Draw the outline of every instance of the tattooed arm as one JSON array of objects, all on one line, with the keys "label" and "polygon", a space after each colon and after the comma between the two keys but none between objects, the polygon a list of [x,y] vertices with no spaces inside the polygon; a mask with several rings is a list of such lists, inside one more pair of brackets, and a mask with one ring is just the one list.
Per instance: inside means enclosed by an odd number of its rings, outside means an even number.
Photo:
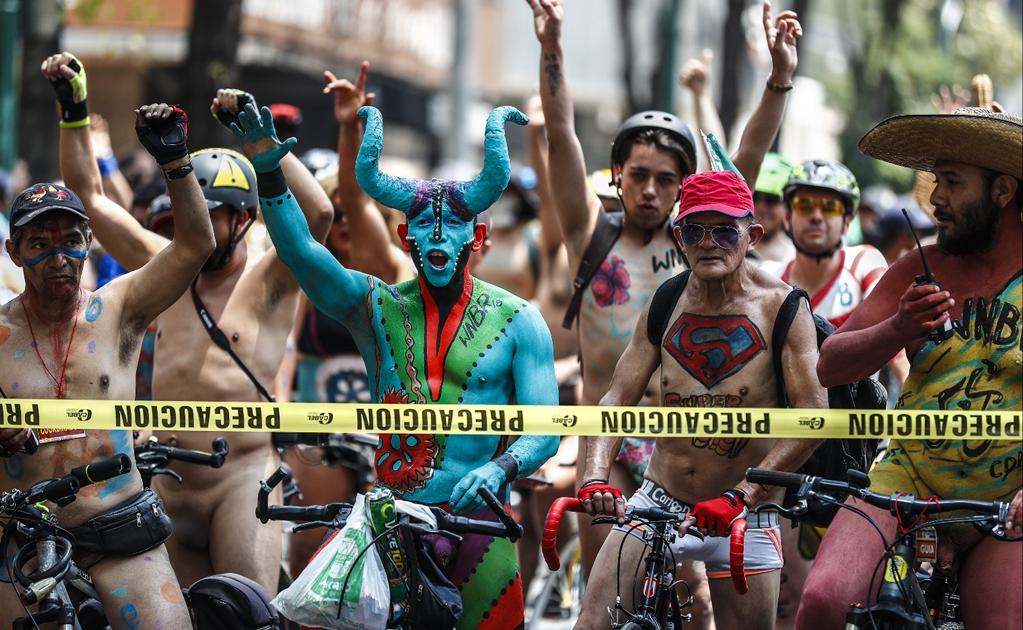
[{"label": "tattooed arm", "polygon": [[573,268],[577,265],[594,227],[600,204],[596,196],[590,193],[587,186],[585,162],[581,145],[574,128],[574,109],[563,73],[563,53],[560,40],[560,34],[564,13],[561,0],[527,0],[533,10],[535,33],[541,45],[540,72],[540,93],[548,135],[548,170],[549,180],[558,184],[551,189],[552,200]]}]

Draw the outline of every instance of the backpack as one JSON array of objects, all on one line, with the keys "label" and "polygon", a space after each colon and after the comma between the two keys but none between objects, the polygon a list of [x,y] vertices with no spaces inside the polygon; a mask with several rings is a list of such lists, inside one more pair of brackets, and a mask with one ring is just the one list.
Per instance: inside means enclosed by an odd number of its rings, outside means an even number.
[{"label": "backpack", "polygon": [[226,573],[201,578],[187,589],[186,597],[193,615],[193,621],[197,630],[280,630],[280,621],[276,611],[260,585],[244,576],[232,573]]},{"label": "backpack", "polygon": [[[827,439],[813,452],[797,473],[846,481],[850,468],[863,472],[868,470],[876,450],[876,440],[848,439]],[[648,315],[647,338],[653,344],[659,347],[673,311],[687,284],[691,271],[687,270],[662,283],[652,298]],[[787,408],[790,403],[783,377],[781,354],[788,332],[799,308],[800,300],[806,299],[809,306],[809,297],[803,289],[794,288],[786,297],[777,314],[772,334],[772,361],[776,378],[779,406]],[[873,378],[866,378],[854,383],[828,387],[829,408],[842,409],[882,409],[886,407],[887,395],[883,386]],[[820,503],[809,505],[809,513],[802,519],[822,527],[829,524],[838,508]],[[813,313],[818,349],[835,328],[825,319]],[[789,507],[794,502],[788,492],[784,505]]]}]

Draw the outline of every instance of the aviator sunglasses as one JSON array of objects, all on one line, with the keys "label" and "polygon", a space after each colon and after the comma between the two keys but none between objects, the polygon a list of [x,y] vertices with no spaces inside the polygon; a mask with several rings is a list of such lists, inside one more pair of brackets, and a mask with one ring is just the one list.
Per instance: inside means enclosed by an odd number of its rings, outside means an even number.
[{"label": "aviator sunglasses", "polygon": [[809,215],[813,213],[814,208],[819,208],[823,217],[830,218],[842,216],[845,212],[845,205],[841,200],[832,198],[825,199],[797,196],[791,200],[790,205],[793,212],[802,215]]},{"label": "aviator sunglasses", "polygon": [[686,246],[695,247],[703,241],[707,232],[710,233],[712,241],[718,246],[724,249],[732,249],[737,245],[742,235],[748,230],[749,226],[741,230],[733,226],[725,225],[706,226],[696,223],[686,223],[681,226],[680,231],[681,240]]}]

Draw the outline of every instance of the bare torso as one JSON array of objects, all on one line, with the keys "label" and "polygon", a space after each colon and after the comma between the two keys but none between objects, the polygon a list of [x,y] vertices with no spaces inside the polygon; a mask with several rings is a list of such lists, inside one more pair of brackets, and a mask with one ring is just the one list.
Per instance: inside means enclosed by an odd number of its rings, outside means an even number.
[{"label": "bare torso", "polygon": [[[789,290],[788,286],[747,264],[749,279],[742,292],[727,298],[725,303],[711,309],[700,297],[699,281],[693,277],[672,313],[661,347],[661,403],[665,406],[734,407],[734,413],[741,414],[743,407],[777,407],[776,381],[772,361],[771,335],[777,312]],[[758,465],[772,448],[775,440],[739,438],[670,438],[657,441],[646,476],[662,485],[678,498],[692,503],[714,497],[742,480],[746,468]]]},{"label": "bare torso", "polygon": [[[297,307],[297,291],[287,286],[274,286],[273,276],[265,271],[271,259],[262,256],[258,261],[248,263],[245,268],[214,284],[201,277],[198,287],[199,295],[217,324],[231,342],[233,350],[265,387],[269,387],[283,357],[287,337],[293,323]],[[157,400],[247,401],[261,400],[257,389],[226,352],[213,344],[197,315],[190,291],[186,293],[158,318],[153,380],[153,397]],[[257,433],[230,433],[228,464],[254,452],[270,448],[272,435]],[[163,441],[170,441],[184,448],[208,450],[215,433],[166,431],[155,434]],[[188,487],[201,487],[203,482],[220,478],[222,470],[188,466]]]},{"label": "bare torso", "polygon": [[[81,290],[81,304],[74,320],[51,326],[31,314],[31,331],[21,296],[0,307],[0,386],[9,397],[47,399],[56,398],[56,384],[47,371],[59,380],[65,353],[67,358],[64,374],[67,399],[134,399],[135,375],[141,341],[147,322],[122,322],[124,291],[129,284],[125,278],[110,283],[95,293]],[[17,455],[4,461],[4,469],[0,476],[0,490],[23,489],[39,480],[67,474],[72,468],[121,453],[132,455],[131,435],[126,431],[84,431],[82,436],[41,446],[34,455]],[[141,481],[136,471],[104,483],[83,488],[76,501],[57,511],[62,526],[75,526],[95,514],[116,505],[141,489]]]},{"label": "bare torso", "polygon": [[[646,245],[624,233],[615,244],[584,294],[578,324],[583,367],[583,404],[596,404],[608,390],[617,363],[630,341],[637,321],[659,285],[686,268],[683,260],[666,229],[656,229],[650,242]],[[656,404],[659,395],[656,378],[653,378],[641,405]],[[578,268],[578,261],[573,261],[573,271]]]}]

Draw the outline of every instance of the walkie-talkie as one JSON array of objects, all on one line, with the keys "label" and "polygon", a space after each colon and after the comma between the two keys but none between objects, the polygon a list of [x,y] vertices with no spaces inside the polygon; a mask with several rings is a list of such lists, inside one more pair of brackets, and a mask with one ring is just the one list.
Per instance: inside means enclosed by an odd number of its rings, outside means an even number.
[{"label": "walkie-talkie", "polygon": [[[915,275],[914,286],[927,285],[933,285],[940,290],[941,286],[937,279],[931,274],[919,240],[906,209],[902,207],[902,212],[905,218],[916,243],[922,262],[924,273],[916,276]],[[928,338],[936,343],[940,343],[952,336],[953,332],[953,328],[950,315],[945,321],[942,328],[934,331],[928,335]]]}]

